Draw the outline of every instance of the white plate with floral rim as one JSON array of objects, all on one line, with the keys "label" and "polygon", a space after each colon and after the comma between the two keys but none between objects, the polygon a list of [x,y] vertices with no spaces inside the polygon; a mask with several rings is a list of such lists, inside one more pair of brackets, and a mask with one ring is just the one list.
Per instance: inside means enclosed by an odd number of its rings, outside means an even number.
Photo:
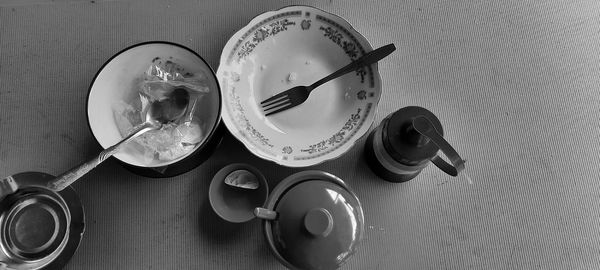
[{"label": "white plate with floral rim", "polygon": [[372,50],[370,43],[343,18],[313,7],[305,6],[290,6],[274,11],[266,12],[252,19],[250,23],[232,36],[223,49],[217,74],[222,90],[223,107],[222,112],[223,120],[230,132],[258,157],[289,167],[304,167],[313,165],[338,157],[350,149],[369,129],[373,122],[377,105],[381,95],[381,79],[376,64],[364,67],[325,84],[315,89],[304,103],[288,110],[266,117],[260,106],[261,101],[294,86],[311,84]]}]

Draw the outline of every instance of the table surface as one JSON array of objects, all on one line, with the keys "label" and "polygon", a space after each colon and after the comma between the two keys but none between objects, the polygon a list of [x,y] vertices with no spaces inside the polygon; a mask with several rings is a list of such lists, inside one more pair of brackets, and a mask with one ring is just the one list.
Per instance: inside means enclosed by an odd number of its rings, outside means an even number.
[{"label": "table surface", "polygon": [[[0,177],[30,170],[57,174],[95,155],[100,150],[87,126],[85,106],[88,87],[97,70],[110,56],[130,45],[155,39],[180,43],[198,52],[216,70],[220,53],[228,38],[258,14],[292,4],[311,5],[344,17],[376,47],[394,42],[398,50],[379,64],[384,89],[374,125],[399,108],[411,105],[426,107],[439,117],[445,129],[445,136],[465,159],[472,186],[462,177],[452,178],[430,165],[414,180],[399,185],[380,180],[369,170],[362,155],[364,140],[340,158],[310,168],[331,172],[348,182],[363,203],[366,234],[358,251],[343,269],[597,269],[600,265],[600,86],[600,1],[532,1],[446,1],[396,0],[378,1],[254,1],[148,1],[0,0]],[[81,245],[65,269],[283,269],[266,246],[258,219],[244,224],[229,224],[219,219],[208,204],[207,191],[212,176],[225,165],[242,161],[262,169],[271,187],[299,169],[284,168],[253,156],[229,134],[209,160],[189,173],[167,179],[150,179],[134,175],[110,159],[73,186],[85,207],[87,226]]]}]

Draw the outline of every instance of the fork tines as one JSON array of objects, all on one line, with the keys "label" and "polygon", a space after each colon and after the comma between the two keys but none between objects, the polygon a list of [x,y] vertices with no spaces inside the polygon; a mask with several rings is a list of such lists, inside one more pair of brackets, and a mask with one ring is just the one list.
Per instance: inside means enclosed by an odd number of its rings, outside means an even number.
[{"label": "fork tines", "polygon": [[265,112],[265,116],[269,116],[270,115],[290,108],[293,107],[293,106],[290,99],[287,96],[283,97],[284,96],[277,98],[268,102],[267,103],[268,99],[260,103],[266,103],[262,105],[263,111]]},{"label": "fork tines", "polygon": [[261,102],[261,106],[266,116],[285,110],[291,107],[293,107],[289,96],[288,95],[288,91],[284,91],[269,98]]},{"label": "fork tines", "polygon": [[275,104],[288,100],[289,100],[285,92],[283,92],[265,100],[261,102],[261,106],[264,108],[268,107]]}]

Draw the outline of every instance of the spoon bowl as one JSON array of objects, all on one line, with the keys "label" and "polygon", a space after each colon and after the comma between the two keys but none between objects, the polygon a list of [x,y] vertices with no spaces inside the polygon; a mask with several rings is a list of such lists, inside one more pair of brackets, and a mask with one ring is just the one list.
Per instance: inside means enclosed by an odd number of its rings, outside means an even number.
[{"label": "spoon bowl", "polygon": [[158,101],[150,103],[148,107],[149,107],[145,117],[146,122],[156,122],[164,124],[178,120],[182,118],[186,112],[190,99],[188,91],[182,88],[177,88],[170,92],[168,97]]}]

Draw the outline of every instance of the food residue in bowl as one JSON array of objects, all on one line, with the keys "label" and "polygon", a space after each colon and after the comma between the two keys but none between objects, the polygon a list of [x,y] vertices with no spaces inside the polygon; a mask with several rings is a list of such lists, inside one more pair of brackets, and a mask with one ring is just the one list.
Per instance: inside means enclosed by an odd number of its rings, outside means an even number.
[{"label": "food residue in bowl", "polygon": [[240,80],[240,75],[236,72],[232,72],[231,75],[232,80],[235,82],[241,81]]},{"label": "food residue in bowl", "polygon": [[171,61],[163,61],[159,58],[155,58],[148,69],[141,78],[137,78],[133,91],[137,93],[133,99],[125,101],[120,101],[113,105],[113,111],[116,124],[121,136],[125,137],[145,120],[146,109],[149,103],[162,99],[168,93],[176,88],[185,88],[190,95],[190,102],[183,118],[179,121],[163,125],[160,129],[146,132],[135,139],[133,146],[142,153],[144,162],[148,164],[154,161],[170,161],[181,157],[191,152],[202,142],[206,135],[203,116],[196,107],[198,100],[205,94],[209,92],[206,77],[203,73],[193,73],[185,72],[181,66]]},{"label": "food residue in bowl", "polygon": [[293,72],[292,72],[288,74],[287,79],[287,83],[290,84],[288,83],[293,83],[297,78],[297,73]]},{"label": "food residue in bowl", "polygon": [[240,169],[241,170],[236,170],[230,173],[225,177],[224,181],[227,185],[241,188],[246,189],[257,189],[260,185],[257,176],[248,170]]}]

